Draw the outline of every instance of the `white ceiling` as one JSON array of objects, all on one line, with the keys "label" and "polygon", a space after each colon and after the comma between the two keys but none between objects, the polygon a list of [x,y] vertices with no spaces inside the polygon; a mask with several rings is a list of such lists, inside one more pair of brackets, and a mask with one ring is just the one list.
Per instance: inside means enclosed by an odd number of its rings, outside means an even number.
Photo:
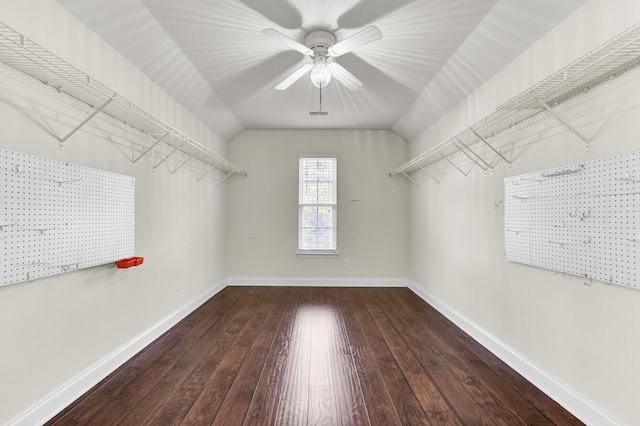
[{"label": "white ceiling", "polygon": [[[407,140],[413,139],[586,1],[582,0],[205,0],[57,0],[227,142],[245,129],[391,129]],[[376,25],[384,35],[382,39],[336,59],[365,85],[353,93],[334,80],[323,91],[322,108],[329,116],[310,116],[309,111],[318,111],[318,91],[305,76],[283,92],[273,88],[293,71],[310,59],[263,35],[261,29],[273,28],[303,43],[307,32],[318,29],[330,30],[339,41],[370,25]]]}]

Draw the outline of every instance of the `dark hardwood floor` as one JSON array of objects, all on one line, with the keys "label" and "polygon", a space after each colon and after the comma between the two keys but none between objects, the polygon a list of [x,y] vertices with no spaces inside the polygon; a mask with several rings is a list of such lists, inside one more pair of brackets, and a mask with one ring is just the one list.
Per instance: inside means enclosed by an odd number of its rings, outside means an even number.
[{"label": "dark hardwood floor", "polygon": [[48,424],[127,425],[217,424],[232,425],[503,425],[573,425],[582,423],[499,360],[406,288],[368,288],[228,287],[218,294],[51,420]]}]

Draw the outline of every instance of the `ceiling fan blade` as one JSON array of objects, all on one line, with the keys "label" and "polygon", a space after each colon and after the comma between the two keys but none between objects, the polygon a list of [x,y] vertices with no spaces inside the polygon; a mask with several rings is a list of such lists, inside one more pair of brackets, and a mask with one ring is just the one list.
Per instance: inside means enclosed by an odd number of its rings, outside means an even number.
[{"label": "ceiling fan blade", "polygon": [[340,56],[353,50],[358,47],[381,39],[383,35],[381,31],[377,27],[372,25],[341,41],[329,48],[329,56],[335,57]]},{"label": "ceiling fan blade", "polygon": [[285,90],[311,70],[313,66],[312,64],[305,64],[293,73],[274,88],[277,90]]},{"label": "ceiling fan blade", "polygon": [[272,2],[261,0],[238,0],[242,3],[255,12],[261,15],[282,28],[292,29],[296,29],[301,27],[303,23],[301,14],[294,5],[286,4],[290,2],[279,2],[276,8],[272,3]]},{"label": "ceiling fan blade", "polygon": [[361,1],[344,13],[339,19],[337,23],[339,28],[347,29],[360,28],[379,20],[385,16],[405,6],[414,0],[392,0],[394,1],[374,2],[370,2]]},{"label": "ceiling fan blade", "polygon": [[327,65],[333,77],[337,79],[341,83],[350,90],[355,91],[362,87],[363,83],[352,74],[339,64],[336,62],[332,62]]},{"label": "ceiling fan blade", "polygon": [[302,53],[309,56],[313,55],[313,51],[306,46],[276,30],[272,28],[261,30],[262,34],[263,34],[281,42],[289,47]]}]

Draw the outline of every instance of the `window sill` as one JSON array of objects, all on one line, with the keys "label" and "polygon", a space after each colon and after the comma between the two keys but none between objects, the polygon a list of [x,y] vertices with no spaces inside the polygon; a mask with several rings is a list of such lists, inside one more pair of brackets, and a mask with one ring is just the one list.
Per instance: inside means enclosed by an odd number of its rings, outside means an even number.
[{"label": "window sill", "polygon": [[308,250],[300,250],[296,253],[298,257],[321,258],[335,258],[338,256],[338,252],[335,250],[324,250],[320,251]]}]

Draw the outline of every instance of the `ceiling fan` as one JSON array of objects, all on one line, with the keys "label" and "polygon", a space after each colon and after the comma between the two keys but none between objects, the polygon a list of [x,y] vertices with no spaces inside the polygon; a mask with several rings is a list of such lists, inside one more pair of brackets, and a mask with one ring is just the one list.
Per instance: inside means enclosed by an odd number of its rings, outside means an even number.
[{"label": "ceiling fan", "polygon": [[291,48],[311,57],[314,62],[305,64],[294,72],[274,88],[278,90],[285,90],[305,75],[310,72],[310,79],[315,86],[321,89],[325,87],[330,83],[332,76],[350,90],[356,90],[362,86],[362,82],[333,59],[349,52],[361,46],[378,40],[383,37],[382,32],[377,27],[372,25],[337,43],[333,33],[323,30],[312,31],[305,36],[305,45],[272,28],[262,30],[263,34],[281,42]]}]

